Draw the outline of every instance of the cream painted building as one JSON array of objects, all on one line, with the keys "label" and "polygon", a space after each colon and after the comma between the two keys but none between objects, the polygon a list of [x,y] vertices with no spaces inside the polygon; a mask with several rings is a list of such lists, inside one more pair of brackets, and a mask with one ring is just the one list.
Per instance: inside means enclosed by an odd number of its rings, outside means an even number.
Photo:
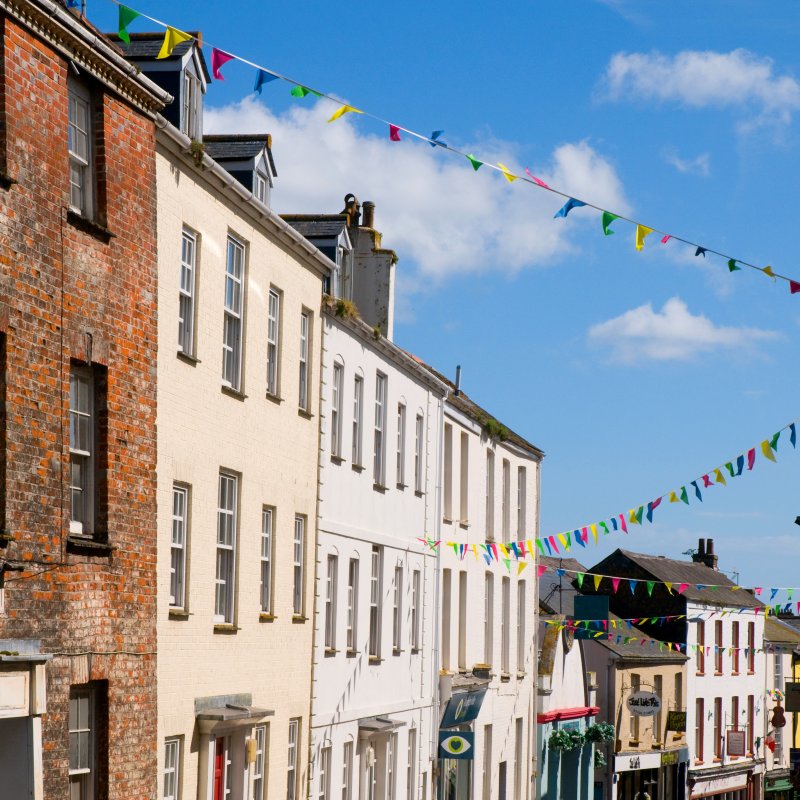
[{"label": "cream painted building", "polygon": [[[199,146],[203,91],[207,75],[201,53],[192,43],[178,46],[169,60],[152,63],[157,42],[142,34],[126,53],[151,78],[182,87],[173,121],[158,119],[157,149],[159,278],[158,429],[158,691],[159,797],[171,800],[262,800],[267,797],[298,799],[307,797],[318,448],[320,307],[323,285],[333,264],[264,205],[273,176],[268,137],[213,137],[208,146]],[[237,165],[237,180],[208,155],[207,149]],[[249,168],[252,191],[245,186]]]}]

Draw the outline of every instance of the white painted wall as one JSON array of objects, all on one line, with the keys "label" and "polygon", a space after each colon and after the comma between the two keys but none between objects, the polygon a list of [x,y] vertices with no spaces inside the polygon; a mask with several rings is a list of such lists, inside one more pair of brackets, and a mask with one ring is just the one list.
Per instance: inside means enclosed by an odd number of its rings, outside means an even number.
[{"label": "white painted wall", "polygon": [[[321,276],[280,244],[268,222],[261,225],[223,198],[211,175],[172,155],[162,139],[157,151],[159,271],[158,435],[158,693],[159,777],[163,769],[165,737],[183,736],[182,798],[198,798],[198,774],[207,770],[201,761],[194,709],[194,698],[249,692],[255,706],[275,711],[268,723],[268,796],[285,796],[289,718],[301,719],[301,742],[298,748],[301,796],[305,794],[310,699],[314,556],[318,439],[318,400]],[[236,471],[240,478],[235,627],[226,631],[216,630],[213,622],[219,468]],[[230,231],[246,242],[245,323],[242,394],[234,397],[221,389],[224,284],[227,236]],[[169,599],[172,485],[176,480],[190,486],[189,559],[186,616],[169,615]],[[186,225],[198,234],[196,363],[177,356],[178,298],[182,229]],[[271,284],[283,291],[280,401],[266,398],[267,295]],[[261,512],[265,503],[276,508],[275,538],[274,619],[260,618]],[[305,619],[292,619],[292,555],[294,515],[307,515],[305,561]],[[298,413],[300,317],[302,306],[313,314],[310,414]],[[244,765],[233,764],[241,782]]]},{"label": "white painted wall", "polygon": [[[322,362],[319,511],[312,720],[312,797],[320,793],[322,747],[331,747],[332,797],[341,797],[344,745],[353,742],[353,798],[365,798],[368,749],[374,747],[382,772],[375,797],[387,797],[383,781],[388,779],[383,741],[359,740],[359,720],[381,714],[401,724],[394,732],[394,797],[422,797],[422,774],[430,781],[433,752],[435,671],[434,650],[436,596],[436,556],[418,541],[434,524],[436,452],[444,386],[428,377],[426,382],[412,360],[384,340],[375,340],[368,326],[325,314]],[[368,658],[372,546],[382,547],[380,659]],[[386,477],[384,487],[376,487],[373,470],[377,371],[386,376],[386,422],[384,430]],[[335,640],[333,649],[324,647],[328,556],[337,558]],[[358,560],[356,647],[348,653],[346,638],[349,560]],[[341,429],[340,457],[331,451],[333,364],[342,366]],[[361,419],[362,465],[353,464],[354,379],[357,375],[363,379],[363,403]],[[420,648],[411,647],[412,574],[416,569],[420,574]],[[415,492],[415,424],[417,413],[424,417],[423,491]],[[398,406],[401,402],[406,407],[405,456],[405,485],[398,484]],[[400,649],[392,649],[396,567],[402,568]],[[409,729],[417,730],[413,771],[409,771]],[[416,787],[407,795],[409,776]]]}]

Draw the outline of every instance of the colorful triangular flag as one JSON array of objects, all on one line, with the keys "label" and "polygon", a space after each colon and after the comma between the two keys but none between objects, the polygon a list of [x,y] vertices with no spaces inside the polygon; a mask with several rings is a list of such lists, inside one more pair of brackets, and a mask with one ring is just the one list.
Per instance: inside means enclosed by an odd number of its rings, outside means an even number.
[{"label": "colorful triangular flag", "polygon": [[118,35],[119,39],[129,44],[130,44],[130,36],[127,30],[128,25],[138,17],[141,16],[140,13],[123,5],[119,5],[118,24]]},{"label": "colorful triangular flag", "polygon": [[652,229],[637,223],[635,235],[635,246],[637,251],[641,251],[644,246],[644,241],[646,237],[654,231]]},{"label": "colorful triangular flag", "polygon": [[570,211],[574,208],[582,207],[586,205],[586,203],[582,201],[573,198],[569,198],[562,207],[554,216],[554,218],[566,218]]},{"label": "colorful triangular flag", "polygon": [[253,91],[261,95],[263,86],[272,81],[278,80],[278,76],[259,68],[256,78]]},{"label": "colorful triangular flag", "polygon": [[192,36],[172,27],[167,27],[162,45],[156,59],[164,59],[169,57],[176,46],[183,42],[192,40]]},{"label": "colorful triangular flag", "polygon": [[614,231],[609,227],[613,221],[619,218],[619,216],[607,211],[603,211],[602,216],[602,225],[603,231],[606,236],[614,234]]},{"label": "colorful triangular flag", "polygon": [[212,50],[211,65],[212,63],[212,75],[215,80],[225,80],[220,71],[220,70],[223,65],[236,57],[215,47]]}]

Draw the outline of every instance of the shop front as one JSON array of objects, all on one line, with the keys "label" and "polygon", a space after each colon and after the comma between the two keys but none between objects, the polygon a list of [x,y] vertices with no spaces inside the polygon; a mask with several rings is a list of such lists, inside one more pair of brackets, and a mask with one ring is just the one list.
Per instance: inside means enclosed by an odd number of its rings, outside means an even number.
[{"label": "shop front", "polygon": [[789,768],[771,770],[765,773],[764,788],[764,800],[794,800],[795,796],[795,791],[791,781]]},{"label": "shop front", "polygon": [[631,752],[617,754],[614,759],[614,781],[612,795],[612,800],[685,800],[688,756],[688,748],[653,751],[645,753]]},{"label": "shop front", "polygon": [[762,774],[754,771],[755,762],[747,761],[741,764],[730,764],[704,769],[689,770],[688,775],[689,796],[690,800],[696,800],[701,797],[705,800],[760,800],[760,785]]}]

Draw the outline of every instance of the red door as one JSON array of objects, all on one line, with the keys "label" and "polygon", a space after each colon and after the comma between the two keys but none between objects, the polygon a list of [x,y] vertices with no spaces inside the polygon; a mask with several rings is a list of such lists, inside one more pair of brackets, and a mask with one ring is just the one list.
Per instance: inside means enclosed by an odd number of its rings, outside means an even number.
[{"label": "red door", "polygon": [[215,746],[214,762],[213,785],[213,800],[225,800],[224,793],[225,753],[225,739],[222,737],[216,739]]}]

